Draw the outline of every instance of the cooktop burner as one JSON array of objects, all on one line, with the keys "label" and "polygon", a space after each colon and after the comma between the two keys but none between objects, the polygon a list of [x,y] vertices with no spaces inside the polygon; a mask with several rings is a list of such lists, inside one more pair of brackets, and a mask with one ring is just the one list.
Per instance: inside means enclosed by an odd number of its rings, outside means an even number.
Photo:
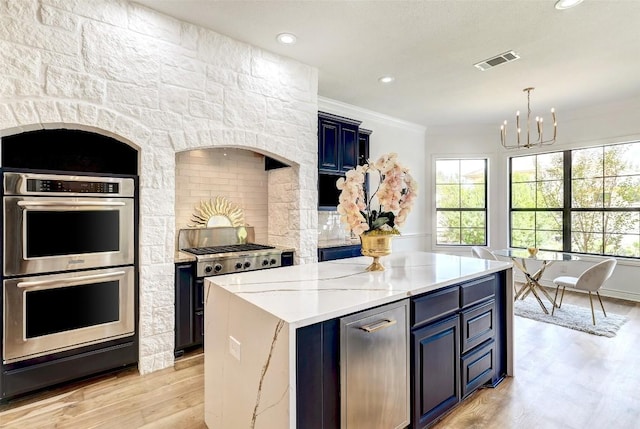
[{"label": "cooktop burner", "polygon": [[[197,278],[271,268],[276,268],[282,265],[283,248],[254,243],[255,237],[253,227],[248,226],[244,227],[220,227],[183,229],[179,231],[178,250],[194,255],[194,261]],[[291,265],[293,257],[288,250],[286,264]]]},{"label": "cooktop burner", "polygon": [[239,252],[252,251],[259,250],[274,249],[274,246],[268,246],[259,244],[251,243],[247,243],[245,244],[226,245],[220,246],[200,247],[194,248],[190,248],[182,249],[183,251],[197,255],[210,255],[222,253]]}]

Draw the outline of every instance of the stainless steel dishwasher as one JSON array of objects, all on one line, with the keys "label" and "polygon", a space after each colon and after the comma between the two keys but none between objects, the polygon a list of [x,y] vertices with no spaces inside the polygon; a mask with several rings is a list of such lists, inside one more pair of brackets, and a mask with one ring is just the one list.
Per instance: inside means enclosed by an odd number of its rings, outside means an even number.
[{"label": "stainless steel dishwasher", "polygon": [[409,299],[351,315],[340,319],[340,334],[341,350],[340,354],[341,390],[341,429],[395,429],[404,428],[409,425],[410,406],[409,375]]}]

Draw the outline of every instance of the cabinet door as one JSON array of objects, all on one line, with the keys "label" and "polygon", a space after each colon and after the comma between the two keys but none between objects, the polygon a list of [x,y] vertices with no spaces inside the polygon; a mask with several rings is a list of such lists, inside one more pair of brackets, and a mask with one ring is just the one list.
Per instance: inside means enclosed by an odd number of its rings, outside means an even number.
[{"label": "cabinet door", "polygon": [[358,126],[343,124],[340,129],[341,143],[340,151],[341,155],[338,161],[339,163],[339,169],[342,171],[347,171],[354,168],[358,165],[359,144],[358,131]]},{"label": "cabinet door", "polygon": [[330,171],[335,172],[339,171],[339,152],[340,126],[338,122],[331,120],[323,119],[319,119],[318,126],[318,154],[319,170]]},{"label": "cabinet door", "polygon": [[460,401],[459,346],[460,342],[459,325],[459,316],[456,314],[448,318],[425,326],[412,332],[413,374],[413,383],[414,401],[412,421],[412,427],[416,429],[426,427],[436,420]]},{"label": "cabinet door", "polygon": [[193,323],[193,308],[194,302],[193,285],[194,279],[193,266],[190,262],[189,264],[176,264],[175,269],[175,350],[179,351],[191,345],[194,340],[193,334],[194,330]]},{"label": "cabinet door", "polygon": [[371,131],[362,129],[359,129],[359,138],[358,161],[358,165],[363,165],[367,163],[369,158],[369,144]]}]

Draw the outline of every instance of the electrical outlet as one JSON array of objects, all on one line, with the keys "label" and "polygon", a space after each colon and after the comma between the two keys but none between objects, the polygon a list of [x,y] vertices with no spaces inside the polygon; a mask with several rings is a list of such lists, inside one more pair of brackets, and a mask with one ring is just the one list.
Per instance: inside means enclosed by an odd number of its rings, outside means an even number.
[{"label": "electrical outlet", "polygon": [[229,353],[239,361],[241,360],[241,343],[236,339],[233,336],[229,336]]}]

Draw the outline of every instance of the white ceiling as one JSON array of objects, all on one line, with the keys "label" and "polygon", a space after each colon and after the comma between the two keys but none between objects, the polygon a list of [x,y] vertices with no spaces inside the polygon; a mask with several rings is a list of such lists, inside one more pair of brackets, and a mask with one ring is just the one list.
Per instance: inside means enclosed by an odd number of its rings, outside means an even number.
[{"label": "white ceiling", "polygon": [[[512,120],[516,110],[526,111],[525,87],[537,87],[530,96],[533,115],[541,114],[550,122],[549,108],[556,107],[559,123],[563,114],[579,107],[640,95],[640,0],[587,0],[573,9],[559,11],[554,8],[555,0],[437,0],[415,1],[226,1],[204,0],[136,0],[142,5],[316,67],[319,71],[319,95],[429,127],[465,123],[498,124],[504,119]],[[522,57],[518,60],[481,72],[472,64],[513,49]],[[280,46],[274,38],[280,32],[292,32],[298,36],[297,45]],[[383,75],[392,75],[397,79],[391,85],[381,85],[377,78]]]}]

